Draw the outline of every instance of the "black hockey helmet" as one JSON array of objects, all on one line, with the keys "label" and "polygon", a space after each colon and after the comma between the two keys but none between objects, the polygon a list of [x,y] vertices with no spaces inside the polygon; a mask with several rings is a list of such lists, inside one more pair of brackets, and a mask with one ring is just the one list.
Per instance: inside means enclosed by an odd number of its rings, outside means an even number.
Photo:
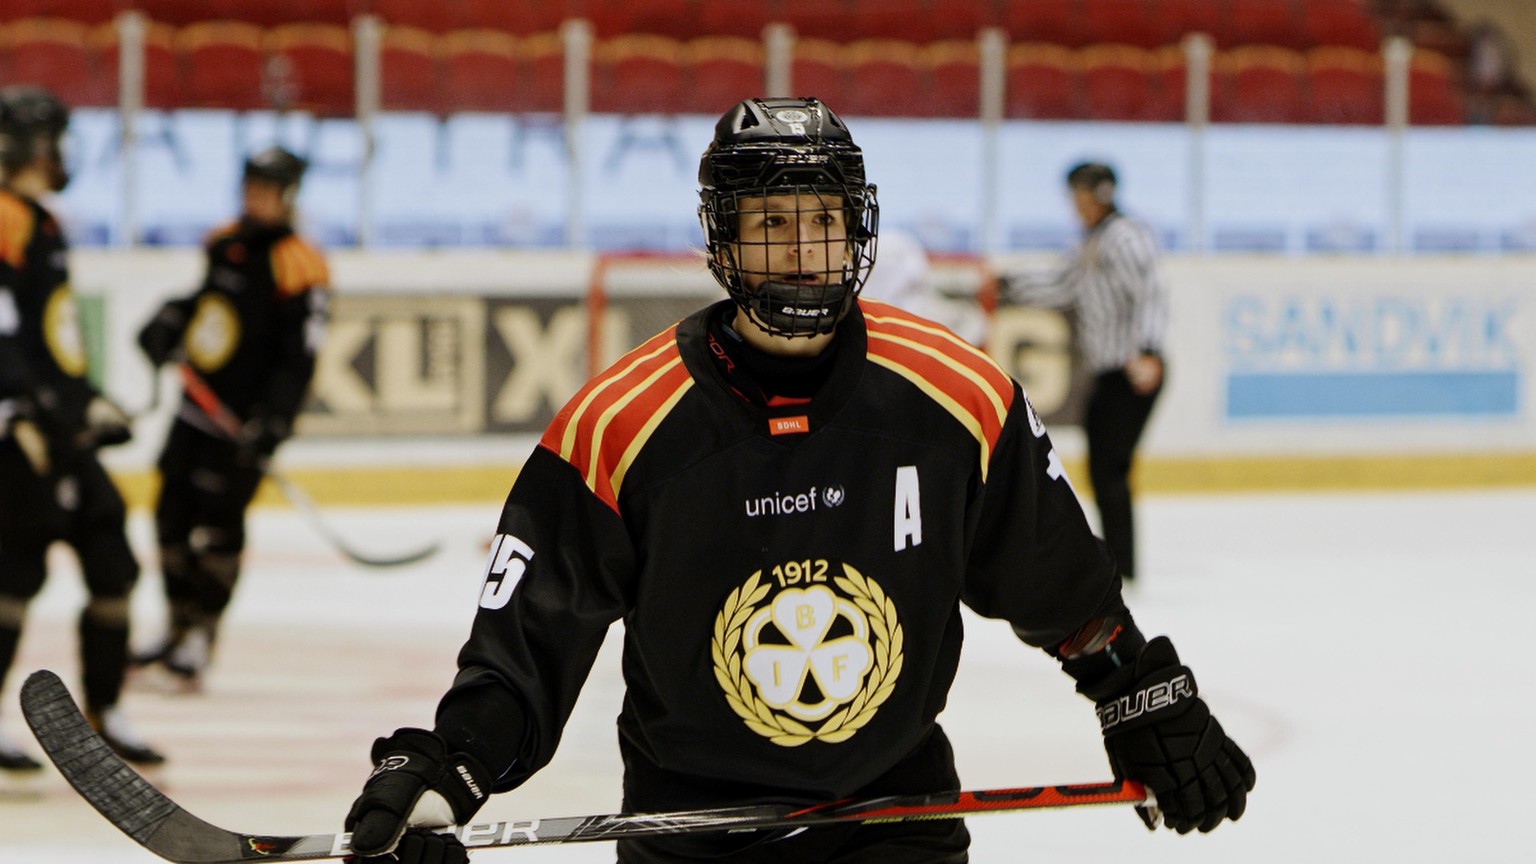
[{"label": "black hockey helmet", "polygon": [[[700,213],[711,271],[733,300],[770,334],[808,337],[832,331],[849,310],[869,273],[875,257],[878,211],[875,186],[867,183],[862,152],[839,116],[816,98],[754,98],[741,101],[722,116],[699,165]],[[806,280],[782,281],[773,273],[744,269],[743,247],[768,244],[766,236],[744,237],[740,229],[743,213],[763,211],[767,196],[810,196],[845,212],[846,238],[829,238],[830,242],[845,241],[841,256],[822,262],[820,274],[803,274]]]},{"label": "black hockey helmet", "polygon": [[248,179],[261,179],[271,181],[285,188],[299,184],[308,166],[308,162],[304,159],[280,146],[271,146],[248,157],[244,165],[243,178]]},{"label": "black hockey helmet", "polygon": [[1077,164],[1070,169],[1066,176],[1066,182],[1069,187],[1086,189],[1092,192],[1095,201],[1105,206],[1113,206],[1117,185],[1117,178],[1113,169],[1107,164],[1089,161]]},{"label": "black hockey helmet", "polygon": [[49,90],[35,85],[12,85],[0,88],[0,168],[7,176],[31,164],[40,155],[47,155],[52,159],[50,186],[55,191],[62,190],[68,181],[60,141],[68,126],[70,112],[67,106]]},{"label": "black hockey helmet", "polygon": [[308,161],[280,146],[271,146],[249,156],[244,163],[243,181],[259,180],[272,183],[279,187],[285,207],[292,209],[296,199],[299,185],[308,166]]}]

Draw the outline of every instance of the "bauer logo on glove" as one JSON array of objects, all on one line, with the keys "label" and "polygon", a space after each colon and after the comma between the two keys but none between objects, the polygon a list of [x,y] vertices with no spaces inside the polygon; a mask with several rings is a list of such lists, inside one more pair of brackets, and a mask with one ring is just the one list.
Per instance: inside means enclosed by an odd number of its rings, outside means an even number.
[{"label": "bauer logo on glove", "polygon": [[1136,719],[1144,714],[1172,706],[1182,698],[1188,698],[1196,695],[1193,682],[1189,674],[1180,674],[1175,677],[1105,703],[1097,707],[1102,731],[1107,732],[1121,723]]}]

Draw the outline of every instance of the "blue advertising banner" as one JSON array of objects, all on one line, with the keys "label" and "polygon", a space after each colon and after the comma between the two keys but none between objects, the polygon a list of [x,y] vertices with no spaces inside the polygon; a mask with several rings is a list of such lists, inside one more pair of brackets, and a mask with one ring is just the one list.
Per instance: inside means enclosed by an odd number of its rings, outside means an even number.
[{"label": "blue advertising banner", "polygon": [[1242,293],[1228,299],[1223,317],[1226,360],[1225,415],[1228,419],[1402,416],[1509,417],[1519,413],[1523,360],[1513,326],[1525,303],[1522,297],[1460,294],[1448,290],[1443,296],[1401,296],[1338,291],[1315,295]]}]

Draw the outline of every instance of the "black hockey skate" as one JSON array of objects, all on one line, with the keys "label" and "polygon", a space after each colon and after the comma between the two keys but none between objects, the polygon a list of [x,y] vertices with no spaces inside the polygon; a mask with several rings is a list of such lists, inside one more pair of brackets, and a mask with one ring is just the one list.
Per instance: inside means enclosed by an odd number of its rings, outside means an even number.
[{"label": "black hockey skate", "polygon": [[0,746],[0,772],[20,774],[34,773],[41,770],[42,764],[22,751],[4,746]]},{"label": "black hockey skate", "polygon": [[116,753],[126,762],[140,766],[154,766],[162,764],[166,761],[165,756],[154,749],[137,736],[127,725],[126,720],[117,707],[113,706],[98,712],[91,712],[88,718],[91,725],[111,748]]}]

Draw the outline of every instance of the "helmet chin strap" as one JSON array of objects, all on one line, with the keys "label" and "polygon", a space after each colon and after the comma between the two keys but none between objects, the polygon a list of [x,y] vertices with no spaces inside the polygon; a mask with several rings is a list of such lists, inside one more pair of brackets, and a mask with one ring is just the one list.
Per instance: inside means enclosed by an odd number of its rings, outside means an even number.
[{"label": "helmet chin strap", "polygon": [[809,337],[832,332],[852,306],[854,291],[846,282],[827,284],[795,283],[767,280],[746,297],[745,307],[754,323],[770,334],[791,337]]}]

